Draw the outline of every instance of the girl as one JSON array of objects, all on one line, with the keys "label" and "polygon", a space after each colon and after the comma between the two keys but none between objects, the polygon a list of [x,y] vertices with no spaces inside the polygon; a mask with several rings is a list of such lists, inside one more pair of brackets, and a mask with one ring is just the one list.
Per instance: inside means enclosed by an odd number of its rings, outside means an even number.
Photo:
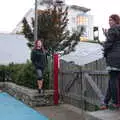
[{"label": "girl", "polygon": [[104,102],[101,107],[101,109],[107,109],[109,104],[109,101],[112,100],[112,104],[111,104],[113,108],[117,108],[119,103],[119,88],[118,83],[119,85],[120,69],[120,17],[118,15],[114,14],[109,17],[109,23],[110,27],[107,32],[106,34],[105,32],[106,38],[107,39],[104,45],[104,56],[106,59],[107,69],[109,73],[109,78],[110,76],[109,81],[106,95],[104,101]]},{"label": "girl", "polygon": [[39,93],[43,93],[43,88],[42,90],[43,84],[43,72],[45,68],[46,64],[46,54],[42,43],[42,39],[40,40],[36,40],[35,43],[34,47],[31,53],[31,60],[36,70],[38,78],[37,76],[37,80],[38,90]]}]

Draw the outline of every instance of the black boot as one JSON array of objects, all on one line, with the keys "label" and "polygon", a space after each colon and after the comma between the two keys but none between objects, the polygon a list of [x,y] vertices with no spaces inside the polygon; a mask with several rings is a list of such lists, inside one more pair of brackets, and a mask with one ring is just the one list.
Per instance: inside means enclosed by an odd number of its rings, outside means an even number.
[{"label": "black boot", "polygon": [[43,94],[43,89],[38,89],[38,93],[41,94]]}]

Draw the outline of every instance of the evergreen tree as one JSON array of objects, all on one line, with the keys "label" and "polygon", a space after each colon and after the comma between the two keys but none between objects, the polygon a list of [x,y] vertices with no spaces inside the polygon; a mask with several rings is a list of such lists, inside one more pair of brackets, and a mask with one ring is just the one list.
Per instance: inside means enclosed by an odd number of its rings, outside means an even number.
[{"label": "evergreen tree", "polygon": [[[67,30],[68,18],[68,8],[67,6],[64,10],[62,7],[58,7],[54,5],[51,8],[46,10],[40,14],[38,14],[38,27],[37,25],[38,31],[38,39],[43,38],[45,38],[44,39],[43,43],[45,47],[48,52],[53,53],[59,51],[66,51],[63,53],[69,53],[75,46],[80,39],[79,39],[83,31],[83,29],[80,30],[79,33],[75,31],[70,37],[69,30]],[[31,24],[27,22],[26,18],[24,18],[23,21],[23,29],[22,31],[25,36],[28,40],[28,45],[31,49],[32,48],[34,40],[34,18],[31,18],[32,23]]]},{"label": "evergreen tree", "polygon": [[86,29],[82,26],[80,26],[78,27],[71,32],[73,33],[69,36],[68,40],[65,40],[61,42],[60,47],[59,45],[60,50],[64,50],[64,54],[66,54],[71,53],[69,52],[76,50],[74,49],[75,47],[78,43],[79,41],[80,43],[80,37],[83,33],[85,30]]},{"label": "evergreen tree", "polygon": [[26,38],[30,41],[26,44],[28,44],[28,47],[32,48],[34,40],[34,34],[32,29],[28,23],[25,17],[23,20],[24,21],[22,21],[24,26],[22,32],[24,34],[25,38]]}]

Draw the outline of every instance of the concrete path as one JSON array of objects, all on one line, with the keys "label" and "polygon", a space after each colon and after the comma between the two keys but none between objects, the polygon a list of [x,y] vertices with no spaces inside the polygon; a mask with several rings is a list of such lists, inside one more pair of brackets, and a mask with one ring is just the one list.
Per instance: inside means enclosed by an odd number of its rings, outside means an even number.
[{"label": "concrete path", "polygon": [[120,110],[102,110],[94,112],[85,112],[80,109],[75,107],[71,105],[65,104],[64,104],[57,106],[41,107],[35,108],[37,110],[42,114],[52,119],[49,120],[120,120]]},{"label": "concrete path", "polygon": [[102,111],[90,112],[89,113],[90,115],[97,118],[99,120],[120,120],[120,110],[102,110],[104,111],[100,110]]},{"label": "concrete path", "polygon": [[37,110],[42,114],[48,117],[49,118],[51,119],[49,120],[85,120],[84,117],[84,112],[80,110],[80,109],[75,107],[71,105],[65,104],[61,104],[63,105],[53,106],[46,107],[42,107],[34,108]]}]

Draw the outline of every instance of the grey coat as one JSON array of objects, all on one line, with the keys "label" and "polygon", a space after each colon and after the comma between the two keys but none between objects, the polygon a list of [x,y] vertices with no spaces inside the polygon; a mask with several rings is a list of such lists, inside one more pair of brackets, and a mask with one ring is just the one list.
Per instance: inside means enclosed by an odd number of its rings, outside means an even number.
[{"label": "grey coat", "polygon": [[107,39],[104,45],[104,57],[106,58],[106,62],[108,66],[114,67],[120,69],[120,26],[116,25],[117,26],[112,27],[108,30]]}]

